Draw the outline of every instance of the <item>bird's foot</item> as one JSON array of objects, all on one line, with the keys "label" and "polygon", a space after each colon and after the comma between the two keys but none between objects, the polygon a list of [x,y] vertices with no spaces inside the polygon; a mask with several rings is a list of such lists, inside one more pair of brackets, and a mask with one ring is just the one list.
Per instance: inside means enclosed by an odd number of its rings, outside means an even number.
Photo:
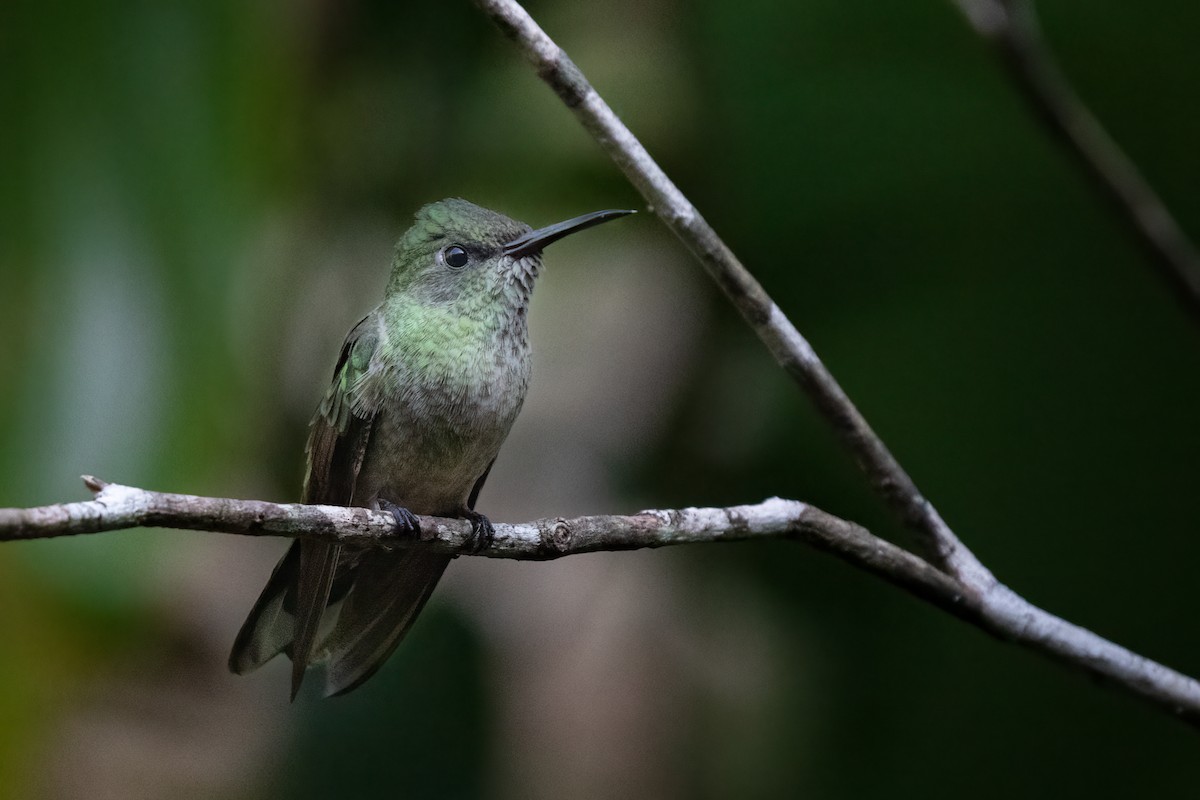
[{"label": "bird's foot", "polygon": [[396,521],[396,534],[419,538],[421,534],[419,518],[406,508],[397,505],[385,499],[379,499],[378,503],[380,510],[390,513]]},{"label": "bird's foot", "polygon": [[466,543],[464,549],[471,554],[476,554],[491,547],[494,542],[495,532],[494,527],[490,520],[484,515],[466,508],[462,513],[463,517],[471,522],[471,534]]}]

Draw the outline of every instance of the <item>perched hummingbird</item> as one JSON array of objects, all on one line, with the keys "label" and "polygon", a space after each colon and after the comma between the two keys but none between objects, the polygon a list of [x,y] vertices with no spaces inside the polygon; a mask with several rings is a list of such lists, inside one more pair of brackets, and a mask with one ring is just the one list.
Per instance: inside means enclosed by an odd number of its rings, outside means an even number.
[{"label": "perched hummingbird", "polygon": [[[526,311],[542,264],[542,248],[566,235],[633,212],[621,210],[600,211],[538,229],[460,199],[448,199],[425,206],[398,242],[383,302],[351,329],[343,345],[330,386],[310,425],[303,502],[390,510],[403,533],[420,535],[416,513],[470,519],[476,548],[491,544],[492,524],[473,508],[490,468],[522,405],[531,375]],[[412,549],[361,548],[296,540],[276,567],[236,638],[228,664],[233,672],[244,675],[284,651],[292,659],[292,698],[297,694],[309,662],[326,662],[326,696],[347,693],[368,679],[394,651],[424,605],[453,556]]]}]

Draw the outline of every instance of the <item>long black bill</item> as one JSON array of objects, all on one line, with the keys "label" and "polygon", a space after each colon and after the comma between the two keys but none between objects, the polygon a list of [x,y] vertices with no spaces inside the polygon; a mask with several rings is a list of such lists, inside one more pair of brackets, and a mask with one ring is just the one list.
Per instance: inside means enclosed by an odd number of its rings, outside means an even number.
[{"label": "long black bill", "polygon": [[515,258],[530,255],[541,251],[550,244],[572,233],[624,216],[637,212],[633,210],[603,210],[584,215],[548,226],[523,235],[505,244],[504,253]]}]

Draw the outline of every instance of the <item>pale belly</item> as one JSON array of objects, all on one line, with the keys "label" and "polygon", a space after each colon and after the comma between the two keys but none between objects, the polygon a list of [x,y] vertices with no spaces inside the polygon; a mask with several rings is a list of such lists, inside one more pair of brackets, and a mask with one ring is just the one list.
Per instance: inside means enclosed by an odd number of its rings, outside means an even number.
[{"label": "pale belly", "polygon": [[422,396],[391,404],[376,417],[355,492],[354,505],[373,506],[382,498],[419,514],[457,515],[465,506],[472,488],[495,458],[520,410],[527,380],[518,379],[497,397],[490,394],[452,401]]}]

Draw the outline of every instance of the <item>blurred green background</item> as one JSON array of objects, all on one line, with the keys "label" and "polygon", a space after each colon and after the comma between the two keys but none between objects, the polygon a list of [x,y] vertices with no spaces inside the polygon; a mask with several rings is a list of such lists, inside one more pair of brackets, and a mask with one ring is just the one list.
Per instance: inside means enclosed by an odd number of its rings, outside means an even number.
[{"label": "blurred green background", "polygon": [[[242,680],[224,672],[226,649],[284,543],[201,534],[143,531],[0,547],[0,793],[9,797],[829,797],[1195,796],[1195,732],[1126,696],[986,636],[836,561],[794,544],[743,544],[581,557],[545,565],[459,561],[406,643],[374,681],[345,699],[288,703],[284,663]],[[989,53],[948,2],[618,1],[528,4],[807,335],[929,497],[998,576],[1034,602],[1184,672],[1200,674],[1196,565],[1200,557],[1200,338],[1129,235],[1036,123]],[[598,208],[642,203],[506,40],[467,2],[8,1],[0,9],[0,507],[83,499],[79,473],[164,490],[288,500],[298,497],[304,431],[345,332],[381,295],[392,244],[421,203],[459,195],[539,225]],[[537,359],[534,391],[479,504],[495,520],[797,497],[905,541],[821,421],[662,226],[648,213],[555,245],[531,315]],[[1200,237],[1200,112],[1195,102],[1200,6],[1184,0],[1142,4],[1048,0],[1038,7],[1068,74],[1193,234]]]}]

